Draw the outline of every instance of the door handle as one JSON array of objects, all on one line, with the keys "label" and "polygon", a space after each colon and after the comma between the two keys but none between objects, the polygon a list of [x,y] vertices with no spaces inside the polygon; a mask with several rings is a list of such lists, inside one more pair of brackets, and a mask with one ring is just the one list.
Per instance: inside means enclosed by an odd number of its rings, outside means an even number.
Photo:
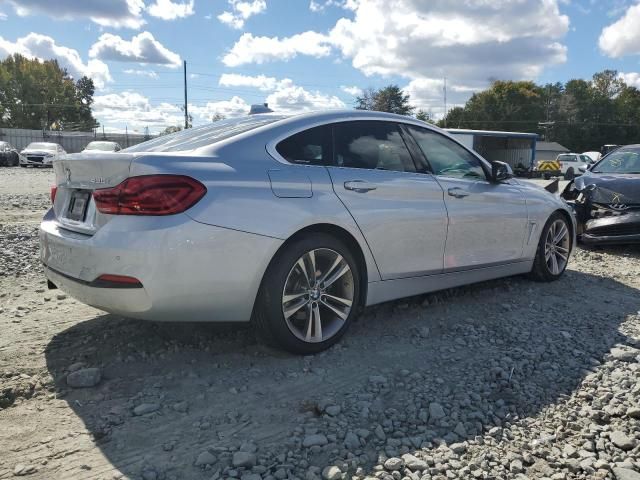
[{"label": "door handle", "polygon": [[461,188],[457,187],[453,188],[449,188],[448,191],[448,195],[457,198],[463,198],[469,196],[470,194],[469,192]]},{"label": "door handle", "polygon": [[361,180],[355,180],[351,181],[344,182],[344,189],[354,191],[358,193],[365,193],[369,191],[375,190],[377,187],[369,182]]}]

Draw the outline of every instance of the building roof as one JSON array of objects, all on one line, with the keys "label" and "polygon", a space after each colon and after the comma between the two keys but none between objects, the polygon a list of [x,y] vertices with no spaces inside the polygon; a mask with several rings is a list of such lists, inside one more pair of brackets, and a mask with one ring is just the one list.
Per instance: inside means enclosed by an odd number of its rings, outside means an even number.
[{"label": "building roof", "polygon": [[533,133],[517,132],[497,131],[481,130],[459,129],[446,129],[447,132],[451,134],[462,135],[488,136],[492,137],[513,138],[522,138],[537,139],[539,134]]},{"label": "building roof", "polygon": [[536,143],[536,151],[546,151],[561,152],[566,153],[570,150],[556,142],[547,142],[541,141]]}]

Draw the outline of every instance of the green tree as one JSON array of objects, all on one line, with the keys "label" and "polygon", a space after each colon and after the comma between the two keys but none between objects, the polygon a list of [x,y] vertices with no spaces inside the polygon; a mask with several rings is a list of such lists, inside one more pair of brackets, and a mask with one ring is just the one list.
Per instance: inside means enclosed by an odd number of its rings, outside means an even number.
[{"label": "green tree", "polygon": [[356,98],[356,109],[366,110],[370,110],[400,114],[401,115],[411,115],[415,109],[410,103],[410,96],[402,91],[398,85],[389,85],[386,87],[376,90],[370,88],[363,91],[361,95]]},{"label": "green tree", "polygon": [[90,130],[98,125],[93,116],[91,109],[95,89],[91,78],[83,77],[76,82],[68,75],[67,71],[59,66],[56,60],[40,61],[36,59],[30,59],[17,54],[6,58],[0,62],[0,126],[17,128],[75,130]]},{"label": "green tree", "polygon": [[434,124],[436,123],[434,119],[432,117],[430,113],[422,109],[419,109],[416,113],[415,117],[419,120],[429,123]]}]

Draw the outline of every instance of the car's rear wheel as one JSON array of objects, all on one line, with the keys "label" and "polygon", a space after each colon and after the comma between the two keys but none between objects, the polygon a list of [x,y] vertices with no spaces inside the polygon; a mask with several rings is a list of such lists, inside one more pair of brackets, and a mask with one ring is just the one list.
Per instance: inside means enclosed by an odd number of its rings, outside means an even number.
[{"label": "car's rear wheel", "polygon": [[360,281],[357,263],[348,248],[338,239],[326,234],[313,234],[299,239],[286,246],[272,262],[264,278],[254,312],[254,322],[266,340],[294,353],[305,354],[315,353],[324,350],[337,342],[344,333],[357,312],[360,292]]},{"label": "car's rear wheel", "polygon": [[560,213],[556,212],[549,219],[545,225],[542,232],[536,254],[533,267],[530,276],[537,281],[543,281],[547,282],[554,281],[560,278],[566,269],[572,245],[572,237],[569,223],[565,216]]}]

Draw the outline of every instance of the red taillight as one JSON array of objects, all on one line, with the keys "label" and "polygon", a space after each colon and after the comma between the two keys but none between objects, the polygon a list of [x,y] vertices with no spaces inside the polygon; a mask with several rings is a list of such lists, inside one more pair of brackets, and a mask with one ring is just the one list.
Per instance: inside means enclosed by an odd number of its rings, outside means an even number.
[{"label": "red taillight", "polygon": [[180,213],[190,208],[202,198],[206,192],[206,186],[194,179],[186,176],[174,175],[149,175],[128,178],[115,187],[95,190],[93,194],[97,209],[102,213],[118,215],[168,215]]},{"label": "red taillight", "polygon": [[57,186],[51,186],[50,193],[51,203],[54,204],[56,195],[57,193]]}]

